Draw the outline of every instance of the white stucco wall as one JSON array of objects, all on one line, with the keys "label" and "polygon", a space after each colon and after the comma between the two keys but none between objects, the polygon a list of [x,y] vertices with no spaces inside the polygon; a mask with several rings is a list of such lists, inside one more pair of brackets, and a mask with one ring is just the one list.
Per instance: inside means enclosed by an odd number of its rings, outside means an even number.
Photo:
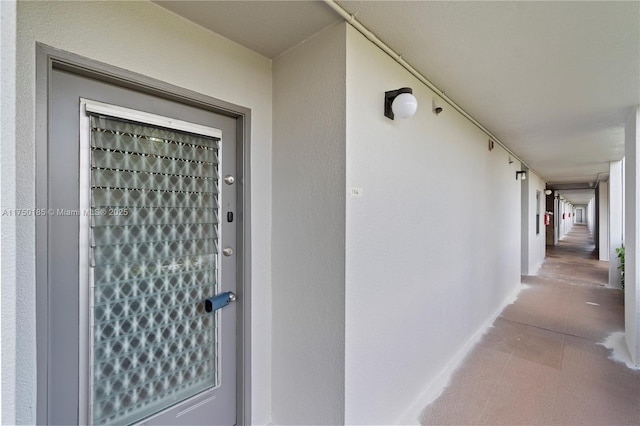
[{"label": "white stucco wall", "polygon": [[[528,169],[527,174],[527,179],[521,182],[522,190],[521,198],[522,202],[522,228],[521,232],[523,248],[522,247],[521,272],[524,275],[535,275],[544,261],[546,245],[546,238],[544,221],[545,203],[545,197],[544,192],[546,183],[542,180],[532,171]],[[539,232],[536,234],[536,214],[539,205]],[[539,193],[539,201],[535,196]]]},{"label": "white stucco wall", "polygon": [[[346,290],[345,423],[350,424],[395,424],[399,422],[417,422],[419,412],[426,405],[430,387],[475,334],[499,309],[520,283],[520,182],[515,180],[516,163],[509,165],[507,153],[497,145],[492,152],[487,151],[488,137],[446,104],[438,117],[431,112],[432,92],[352,28],[347,29],[347,157],[346,194],[353,188],[361,189],[361,195],[346,197]],[[383,92],[405,86],[412,87],[419,104],[416,116],[408,120],[389,120],[383,116]]]},{"label": "white stucco wall", "polygon": [[[16,297],[16,217],[1,215],[0,220],[0,331],[0,423],[4,425],[15,424],[16,356],[15,350],[16,342],[16,324],[15,319]],[[16,177],[15,158],[16,147],[15,142],[15,76],[16,2],[3,0],[0,4],[0,211],[15,208],[16,193],[15,188]]]},{"label": "white stucco wall", "polygon": [[[560,238],[564,237],[568,233],[572,226],[572,217],[569,216],[572,211],[571,205],[566,201],[561,201],[560,206],[560,234]],[[563,217],[564,214],[564,219]]]},{"label": "white stucco wall", "polygon": [[640,272],[640,208],[640,199],[638,195],[640,191],[640,107],[636,107],[631,113],[626,124],[625,139],[625,163],[623,167],[625,175],[624,187],[626,192],[625,199],[624,241],[625,245],[625,335],[631,357],[636,366],[640,366]]},{"label": "white stucco wall", "polygon": [[614,250],[622,246],[624,237],[624,201],[623,197],[624,185],[624,169],[622,161],[610,161],[608,194],[609,208],[609,236],[610,240],[609,245],[609,286],[615,288],[621,288],[620,273],[618,269],[620,262]]},{"label": "white stucco wall", "polygon": [[[19,2],[18,7],[17,73],[17,159],[16,163],[17,207],[32,208],[35,204],[34,116],[35,104],[35,63],[36,41],[42,43],[246,107],[252,110],[251,174],[252,178],[252,321],[252,390],[253,423],[259,424],[270,422],[271,283],[271,150],[272,130],[271,61],[149,2]],[[20,373],[16,383],[16,423],[35,424],[36,367],[35,328],[35,232],[33,220],[20,219],[17,229],[17,279],[8,285],[17,295],[15,322],[17,326],[17,369]]]},{"label": "white stucco wall", "polygon": [[599,182],[597,190],[599,195],[598,200],[598,206],[599,212],[598,219],[599,223],[598,227],[599,237],[599,260],[604,261],[609,261],[609,219],[608,182]]},{"label": "white stucco wall", "polygon": [[564,208],[564,203],[563,201],[559,199],[558,202],[558,218],[559,222],[558,229],[559,229],[558,234],[558,239],[561,239],[564,235],[564,225],[566,221],[563,218]]},{"label": "white stucco wall", "polygon": [[[530,241],[530,217],[531,203],[529,186],[530,188],[530,180],[528,179],[522,180],[522,177],[517,177],[521,187],[520,200],[520,213],[521,219],[520,242],[521,246],[520,269],[522,275],[529,275]],[[528,178],[530,174],[524,164],[520,164],[519,170],[527,171]]]},{"label": "white stucco wall", "polygon": [[566,209],[564,201],[560,201],[559,204],[559,218],[560,222],[559,227],[559,238],[561,239],[565,234],[565,229],[566,219],[562,216],[566,213],[565,209]]},{"label": "white stucco wall", "polygon": [[345,23],[340,23],[321,32],[277,58],[273,65],[274,106],[273,197],[273,420],[276,424],[339,424],[344,421],[345,215]]},{"label": "white stucco wall", "polygon": [[[531,247],[529,251],[529,274],[536,274],[544,261],[546,249],[546,241],[544,220],[545,204],[545,198],[544,191],[547,183],[541,179],[537,174],[529,172],[529,180],[531,187],[530,195],[532,199],[529,223],[531,227],[531,234],[530,243]],[[539,223],[539,232],[536,234],[536,193],[540,192]]]}]

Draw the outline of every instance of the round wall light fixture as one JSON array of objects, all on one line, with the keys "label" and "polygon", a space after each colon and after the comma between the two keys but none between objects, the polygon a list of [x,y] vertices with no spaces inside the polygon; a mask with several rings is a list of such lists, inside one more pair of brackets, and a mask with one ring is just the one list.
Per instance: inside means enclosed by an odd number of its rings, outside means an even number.
[{"label": "round wall light fixture", "polygon": [[413,94],[411,88],[399,88],[401,89],[385,92],[384,109],[384,115],[392,120],[396,117],[405,119],[412,117],[417,110],[418,105],[417,100]]},{"label": "round wall light fixture", "polygon": [[516,180],[520,179],[521,181],[526,180],[527,176],[527,172],[525,171],[516,171]]}]

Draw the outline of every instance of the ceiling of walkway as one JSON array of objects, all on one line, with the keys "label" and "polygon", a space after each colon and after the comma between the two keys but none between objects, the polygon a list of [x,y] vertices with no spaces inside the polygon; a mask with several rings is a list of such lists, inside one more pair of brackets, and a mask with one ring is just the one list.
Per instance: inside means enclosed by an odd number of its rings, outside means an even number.
[{"label": "ceiling of walkway", "polygon": [[[539,2],[369,1],[339,1],[341,5],[470,114],[487,128],[549,183],[593,183],[607,174],[609,161],[624,157],[624,122],[634,105],[640,105],[640,1]],[[162,1],[158,4],[196,23],[270,58],[274,58],[324,28],[342,19],[322,1],[238,1]]]}]

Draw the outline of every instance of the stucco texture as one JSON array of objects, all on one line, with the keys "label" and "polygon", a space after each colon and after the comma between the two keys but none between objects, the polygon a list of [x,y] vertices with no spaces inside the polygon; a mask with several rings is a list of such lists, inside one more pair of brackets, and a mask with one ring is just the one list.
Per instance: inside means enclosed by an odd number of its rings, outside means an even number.
[{"label": "stucco texture", "polygon": [[[252,332],[253,406],[253,422],[258,424],[270,422],[270,355],[271,333],[270,329],[271,161],[271,61],[257,54],[149,2],[18,2],[17,25],[17,48],[16,161],[17,207],[32,209],[35,205],[35,116],[35,63],[37,42],[131,71],[248,108],[252,110],[251,145],[252,207],[252,279],[262,285],[253,287],[253,297],[260,303],[252,303],[253,328]],[[17,227],[16,268],[16,296],[17,352],[16,423],[35,424],[36,390],[35,274],[35,221],[22,218]]]},{"label": "stucco texture", "polygon": [[[406,421],[417,423],[422,397],[483,326],[498,311],[520,283],[520,182],[514,181],[516,163],[509,164],[508,154],[497,145],[489,152],[487,136],[445,103],[443,113],[436,116],[431,110],[433,93],[354,29],[348,28],[347,40],[347,188],[362,188],[361,196],[347,198],[346,243],[346,288],[345,423],[350,424],[395,424]],[[418,100],[418,112],[409,120],[390,120],[383,115],[383,92],[409,86]]]}]

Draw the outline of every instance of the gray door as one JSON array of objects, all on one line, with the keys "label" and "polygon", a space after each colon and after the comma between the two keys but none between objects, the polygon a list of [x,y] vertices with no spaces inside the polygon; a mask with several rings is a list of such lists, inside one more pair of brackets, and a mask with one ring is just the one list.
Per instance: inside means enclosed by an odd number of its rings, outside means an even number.
[{"label": "gray door", "polygon": [[[59,70],[54,70],[50,103],[51,133],[48,149],[48,306],[49,314],[47,402],[49,424],[236,424],[236,303],[206,313],[204,300],[213,296],[236,291],[236,240],[238,221],[236,214],[236,185],[221,178],[235,175],[236,155],[236,119]],[[86,108],[85,99],[100,107]]]}]

